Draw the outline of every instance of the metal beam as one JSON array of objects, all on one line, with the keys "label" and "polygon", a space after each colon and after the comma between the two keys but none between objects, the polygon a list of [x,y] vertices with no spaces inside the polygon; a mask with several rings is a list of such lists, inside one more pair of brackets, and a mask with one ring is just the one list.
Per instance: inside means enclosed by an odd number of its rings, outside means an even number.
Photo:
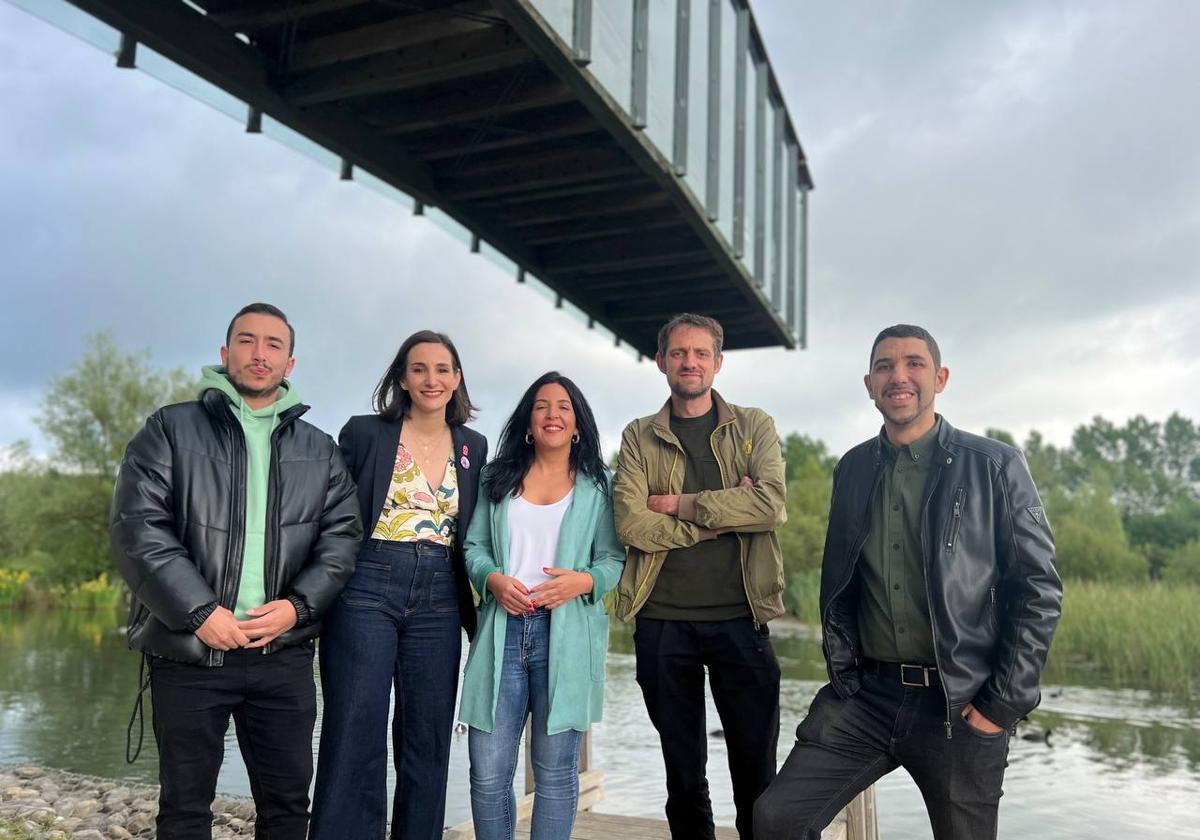
[{"label": "metal beam", "polygon": [[649,25],[649,0],[633,0],[633,8],[631,89],[631,105],[630,112],[633,128],[644,129],[648,123],[648,47]]},{"label": "metal beam", "polygon": [[675,104],[674,111],[673,160],[676,175],[684,176],[687,170],[688,158],[689,73],[691,18],[691,0],[677,0],[675,54]]},{"label": "metal beam", "polygon": [[136,68],[136,64],[137,40],[127,33],[122,31],[120,38],[118,49],[115,55],[116,61],[116,67],[124,69],[131,69]]},{"label": "metal beam", "polygon": [[721,70],[721,4],[724,0],[709,0],[708,61],[707,91],[708,95],[706,165],[706,193],[705,202],[707,217],[712,223],[719,219],[720,172],[720,123],[722,102],[720,92]]},{"label": "metal beam", "polygon": [[807,349],[807,336],[808,308],[807,304],[808,270],[808,198],[809,190],[801,188],[800,193],[800,216],[799,223],[800,245],[800,252],[798,264],[800,269],[799,286],[799,312],[797,316],[799,345],[801,349]]},{"label": "metal beam", "polygon": [[572,45],[575,63],[579,66],[586,66],[591,60],[592,22],[592,0],[575,0],[573,12],[573,41]]},{"label": "metal beam", "polygon": [[777,312],[782,306],[782,292],[781,288],[783,244],[782,239],[783,187],[785,179],[784,148],[784,123],[783,114],[773,104],[769,103],[773,119],[774,130],[772,140],[772,183],[770,247],[772,255],[770,281],[770,296],[773,305]]},{"label": "metal beam", "polygon": [[766,189],[766,156],[768,145],[766,133],[767,81],[767,70],[765,62],[760,62],[752,50],[751,54],[755,72],[755,99],[754,198],[755,202],[753,240],[754,265],[753,274],[761,287],[767,283],[765,255]]},{"label": "metal beam", "polygon": [[746,174],[745,170],[746,148],[747,93],[746,60],[749,50],[749,10],[739,5],[736,10],[736,28],[734,57],[735,65],[735,88],[734,107],[735,111],[733,224],[733,251],[740,259],[745,253],[745,208]]},{"label": "metal beam", "polygon": [[798,240],[796,227],[798,194],[797,179],[799,152],[795,146],[788,144],[785,157],[787,172],[785,182],[786,216],[786,258],[784,278],[783,297],[781,306],[789,326],[794,330],[795,293],[797,273],[797,250]]}]

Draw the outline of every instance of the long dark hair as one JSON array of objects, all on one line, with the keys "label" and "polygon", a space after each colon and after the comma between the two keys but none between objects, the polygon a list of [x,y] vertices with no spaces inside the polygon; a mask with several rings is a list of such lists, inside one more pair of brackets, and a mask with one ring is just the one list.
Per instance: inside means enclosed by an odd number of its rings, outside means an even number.
[{"label": "long dark hair", "polygon": [[601,456],[599,434],[593,413],[582,393],[572,380],[556,371],[551,371],[542,375],[528,387],[503,429],[497,454],[484,470],[483,480],[489,497],[493,503],[500,503],[505,496],[515,496],[520,492],[524,478],[534,460],[534,447],[524,441],[536,396],[540,388],[548,384],[559,384],[566,390],[574,411],[579,442],[571,445],[569,466],[576,476],[584,475],[594,481],[602,490],[606,489],[606,467]]},{"label": "long dark hair", "polygon": [[[408,414],[411,404],[411,396],[400,384],[405,377],[408,355],[414,346],[424,343],[439,344],[447,348],[452,359],[453,370],[461,374],[461,365],[458,352],[450,338],[445,334],[430,330],[421,330],[410,335],[401,345],[393,361],[377,385],[373,395],[374,408],[385,420],[396,420]],[[474,418],[477,408],[470,400],[464,375],[445,408],[445,421],[452,426],[465,424]]]}]

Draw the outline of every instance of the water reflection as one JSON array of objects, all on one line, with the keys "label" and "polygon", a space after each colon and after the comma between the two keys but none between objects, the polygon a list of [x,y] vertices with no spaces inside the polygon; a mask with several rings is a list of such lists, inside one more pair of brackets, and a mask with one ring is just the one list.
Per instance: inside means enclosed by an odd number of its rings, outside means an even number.
[{"label": "water reflection", "polygon": [[[1195,836],[1196,801],[1200,801],[1200,718],[1195,702],[1130,688],[1102,687],[1094,670],[1055,669],[1041,705],[1013,743],[1002,811],[1002,836],[1037,838]],[[157,776],[153,738],[149,730],[142,757],[133,767],[124,763],[125,729],[136,689],[137,657],[126,649],[119,626],[123,617],[86,613],[0,610],[0,764],[27,761],[97,775],[151,783]],[[612,639],[605,719],[594,731],[594,764],[604,769],[606,797],[598,810],[660,817],[665,785],[657,738],[647,718],[635,677],[631,627],[616,625]],[[792,628],[772,636],[783,672],[780,759],[790,750],[794,729],[825,677],[819,643],[802,629]],[[931,837],[920,797],[911,781],[900,771],[878,785],[882,829],[889,840],[922,840]],[[732,825],[733,813],[723,739],[710,735],[708,768],[718,822]],[[466,738],[454,738],[446,819],[456,822],[468,819]],[[230,732],[228,756],[218,787],[225,792],[247,794],[248,784]],[[709,730],[721,726],[710,701]]]}]

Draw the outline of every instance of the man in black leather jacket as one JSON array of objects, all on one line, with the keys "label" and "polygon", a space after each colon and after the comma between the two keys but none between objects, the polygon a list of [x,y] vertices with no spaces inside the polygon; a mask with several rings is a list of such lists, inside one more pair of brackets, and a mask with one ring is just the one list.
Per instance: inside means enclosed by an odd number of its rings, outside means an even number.
[{"label": "man in black leather jacket", "polygon": [[822,828],[857,794],[885,774],[903,765],[922,790],[936,840],[982,840],[997,837],[997,813],[1011,730],[1040,701],[1039,679],[1060,613],[1062,587],[1054,566],[1053,540],[1042,504],[1021,452],[996,441],[959,431],[934,412],[934,400],[949,380],[935,340],[921,327],[899,325],[883,330],[875,340],[864,384],[884,419],[882,433],[847,452],[835,471],[821,588],[823,647],[830,681],[818,693],[797,732],[797,742],[773,784],[755,804],[755,837],[819,839]]},{"label": "man in black leather jacket", "polygon": [[206,367],[200,399],[159,409],[129,444],[117,479],[110,526],[114,563],[134,595],[128,631],[130,647],[148,656],[161,786],[157,836],[163,840],[211,838],[211,806],[223,753],[224,736],[232,714],[257,807],[256,836],[302,840],[306,836],[316,707],[311,658],[321,619],[353,571],[361,533],[354,486],[337,447],[327,435],[299,418],[307,410],[285,378],[293,367],[294,334],[283,313],[269,304],[250,304],[231,320],[219,366]]}]

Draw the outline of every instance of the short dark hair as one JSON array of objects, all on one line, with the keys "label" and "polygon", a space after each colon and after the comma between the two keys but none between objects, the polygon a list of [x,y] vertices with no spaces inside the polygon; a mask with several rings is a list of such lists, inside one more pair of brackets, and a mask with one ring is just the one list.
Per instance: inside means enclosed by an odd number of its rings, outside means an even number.
[{"label": "short dark hair", "polygon": [[657,351],[660,356],[666,355],[671,333],[680,326],[690,326],[707,330],[712,334],[714,343],[714,355],[719,356],[722,352],[724,337],[723,327],[716,319],[706,316],[686,312],[675,315],[660,328],[657,338]]},{"label": "short dark hair", "polygon": [[493,503],[498,504],[507,496],[515,496],[521,492],[524,479],[535,457],[534,446],[526,443],[526,435],[537,393],[544,386],[552,383],[561,385],[567,393],[574,411],[579,441],[570,447],[569,464],[577,478],[582,475],[595,482],[598,487],[607,492],[606,467],[601,456],[599,432],[592,410],[580,390],[572,380],[556,371],[551,371],[542,375],[529,386],[503,428],[497,453],[487,465],[483,478],[484,490]]},{"label": "short dark hair", "polygon": [[[408,414],[411,406],[411,396],[400,384],[405,377],[408,355],[414,346],[424,343],[438,344],[446,347],[451,356],[453,370],[461,374],[461,364],[458,352],[450,338],[445,334],[430,330],[419,330],[405,339],[392,362],[375,389],[373,399],[374,409],[386,420],[397,420]],[[474,418],[477,408],[470,400],[464,375],[445,408],[445,421],[452,426],[465,424]]]},{"label": "short dark hair", "polygon": [[227,329],[226,346],[230,344],[232,338],[234,326],[237,320],[245,314],[261,314],[275,317],[283,321],[289,330],[289,357],[294,355],[295,337],[295,331],[282,310],[275,306],[264,302],[255,302],[242,307],[232,318]]},{"label": "short dark hair", "polygon": [[941,354],[937,342],[927,330],[919,326],[904,324],[898,324],[886,328],[877,335],[872,345],[869,358],[868,371],[874,363],[874,351],[882,341],[891,338],[915,338],[923,340],[926,344],[936,368],[941,368]]}]

